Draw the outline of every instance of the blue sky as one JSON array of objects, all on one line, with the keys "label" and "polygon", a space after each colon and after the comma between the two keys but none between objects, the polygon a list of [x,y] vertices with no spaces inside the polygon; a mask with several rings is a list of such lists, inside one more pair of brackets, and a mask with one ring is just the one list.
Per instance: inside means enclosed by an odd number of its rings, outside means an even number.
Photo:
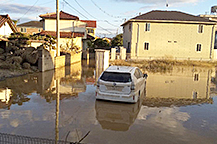
[{"label": "blue sky", "polygon": [[[60,9],[66,12],[79,17],[80,19],[97,20],[97,35],[102,37],[106,36],[110,37],[115,35],[117,33],[121,33],[122,29],[120,26],[124,21],[125,18],[127,20],[133,17],[138,15],[140,13],[145,13],[152,10],[173,10],[180,11],[195,15],[204,14],[210,14],[211,6],[217,5],[217,0],[59,0]],[[48,12],[56,12],[56,0],[0,0],[0,14],[8,14],[13,19],[20,19],[19,23],[26,22],[32,20],[40,20],[39,15],[44,14]],[[166,3],[167,1],[170,7],[166,8]]]}]

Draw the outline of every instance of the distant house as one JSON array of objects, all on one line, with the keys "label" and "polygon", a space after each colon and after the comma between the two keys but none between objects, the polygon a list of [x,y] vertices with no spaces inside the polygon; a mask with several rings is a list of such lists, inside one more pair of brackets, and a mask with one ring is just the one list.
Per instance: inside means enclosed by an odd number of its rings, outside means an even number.
[{"label": "distant house", "polygon": [[86,25],[86,30],[87,34],[88,34],[95,37],[96,31],[96,21],[92,20],[80,20],[88,25]]},{"label": "distant house", "polygon": [[[96,21],[88,21],[82,20],[84,21],[79,20],[79,17],[72,15],[62,11],[60,11],[60,47],[62,48],[66,48],[69,46],[75,45],[81,48],[82,50],[82,44],[83,46],[82,39],[87,39],[87,32],[88,28],[95,28],[95,25]],[[39,16],[42,18],[43,27],[43,31],[40,33],[43,34],[48,34],[54,36],[56,36],[56,13],[46,13],[48,14],[43,14]]]},{"label": "distant house", "polygon": [[12,33],[17,32],[16,26],[14,24],[10,18],[9,15],[0,15],[0,48],[6,48],[6,41],[8,41],[7,39],[10,35]]},{"label": "distant house", "polygon": [[40,32],[43,30],[43,23],[40,21],[31,21],[17,25],[17,27],[18,31],[23,33],[32,35]]},{"label": "distant house", "polygon": [[129,20],[122,24],[123,28],[123,45],[127,48],[127,52],[130,53],[131,59],[152,59],[170,57],[177,59],[205,60],[209,60],[213,58],[214,54],[213,53],[215,31],[214,29],[216,22],[211,20],[192,15],[186,13],[175,11],[163,11],[156,10],[140,15]]}]

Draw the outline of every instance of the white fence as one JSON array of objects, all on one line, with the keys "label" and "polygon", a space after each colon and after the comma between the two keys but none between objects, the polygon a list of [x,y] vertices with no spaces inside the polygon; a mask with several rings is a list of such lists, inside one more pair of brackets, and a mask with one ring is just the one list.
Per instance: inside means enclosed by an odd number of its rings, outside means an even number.
[{"label": "white fence", "polygon": [[114,60],[118,59],[125,60],[126,58],[126,48],[122,47],[120,47],[120,53],[119,51],[118,53],[116,48],[111,48],[111,51],[110,60]]}]

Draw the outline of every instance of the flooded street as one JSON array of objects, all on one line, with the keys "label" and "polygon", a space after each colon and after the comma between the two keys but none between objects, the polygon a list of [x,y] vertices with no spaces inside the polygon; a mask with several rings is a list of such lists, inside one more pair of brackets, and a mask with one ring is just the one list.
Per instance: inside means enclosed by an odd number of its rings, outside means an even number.
[{"label": "flooded street", "polygon": [[[101,72],[86,64],[78,63],[55,71],[49,71],[42,73],[29,74],[21,77],[11,78],[4,81],[0,81],[0,141],[1,144],[3,135],[18,136],[27,136],[38,140],[43,139],[50,139],[74,142],[78,141],[90,131],[86,138],[81,142],[85,143],[108,144],[119,144],[123,143],[128,144],[136,143],[140,144],[144,143],[149,144],[159,144],[163,143],[170,144],[205,144],[214,144],[217,140],[217,90],[216,86],[217,82],[217,78],[215,78],[215,69],[186,67],[174,67],[172,71],[160,73],[148,73],[146,88],[143,99],[135,104],[118,103],[103,101],[99,101],[95,99],[96,80]],[[59,97],[59,102],[56,98]]]}]

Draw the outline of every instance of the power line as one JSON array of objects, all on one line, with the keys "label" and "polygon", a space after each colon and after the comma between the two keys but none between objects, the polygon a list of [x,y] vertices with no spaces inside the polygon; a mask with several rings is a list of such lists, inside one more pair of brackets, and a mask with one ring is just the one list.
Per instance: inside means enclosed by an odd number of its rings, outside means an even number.
[{"label": "power line", "polygon": [[74,1],[79,5],[80,9],[81,8],[88,14],[95,19],[98,19],[92,15],[87,11],[79,4],[77,0]]},{"label": "power line", "polygon": [[34,5],[35,7],[35,4],[40,0],[36,0],[36,1],[26,12],[23,16],[18,19],[19,20],[25,16],[32,8]]},{"label": "power line", "polygon": [[100,28],[104,30],[105,31],[109,32],[110,34],[114,34],[113,33],[104,28],[100,26],[97,26]]},{"label": "power line", "polygon": [[120,16],[115,16],[110,14],[105,11],[100,7],[92,0],[90,1],[101,11],[107,15],[114,18],[123,18]]},{"label": "power line", "polygon": [[[80,7],[89,15],[95,19],[97,20],[97,18],[92,15],[87,11],[79,4],[77,0],[74,0],[79,6]],[[111,23],[106,20],[103,21],[105,22],[111,25],[111,26],[118,27],[120,26],[117,26]]]},{"label": "power line", "polygon": [[[66,0],[63,0],[66,4],[70,6],[70,8],[74,9],[76,11],[80,14],[87,19],[90,19],[88,18],[76,9],[69,4]],[[105,31],[109,32],[110,34],[114,34],[113,33],[104,28],[100,26],[97,26],[100,28],[104,30]]]},{"label": "power line", "polygon": [[64,2],[77,12],[81,15],[87,19],[88,19],[86,16],[81,13],[76,9],[72,6],[65,0],[63,0]]}]

